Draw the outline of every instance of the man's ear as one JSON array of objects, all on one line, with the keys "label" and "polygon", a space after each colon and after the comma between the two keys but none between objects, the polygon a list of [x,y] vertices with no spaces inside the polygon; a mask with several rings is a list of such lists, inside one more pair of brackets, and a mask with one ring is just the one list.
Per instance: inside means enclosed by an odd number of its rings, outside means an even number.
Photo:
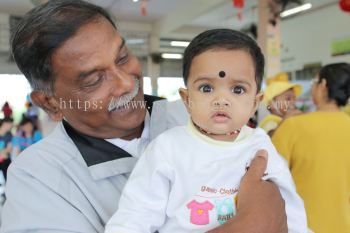
[{"label": "man's ear", "polygon": [[179,88],[179,93],[185,105],[188,112],[190,113],[190,110],[191,104],[189,99],[188,90],[184,88]]},{"label": "man's ear", "polygon": [[63,115],[61,109],[60,110],[60,105],[56,99],[52,96],[48,96],[42,92],[40,91],[33,91],[30,95],[31,99],[36,106],[38,106],[44,110],[49,116],[52,120],[56,121],[60,121],[63,119]]}]

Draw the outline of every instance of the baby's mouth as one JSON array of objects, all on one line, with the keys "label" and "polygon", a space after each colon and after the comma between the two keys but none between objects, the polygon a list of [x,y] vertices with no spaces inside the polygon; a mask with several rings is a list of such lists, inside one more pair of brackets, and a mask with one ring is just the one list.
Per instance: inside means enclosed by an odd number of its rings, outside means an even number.
[{"label": "baby's mouth", "polygon": [[214,122],[219,123],[224,123],[231,119],[231,118],[227,113],[223,112],[215,112],[212,116],[212,120],[213,118]]}]

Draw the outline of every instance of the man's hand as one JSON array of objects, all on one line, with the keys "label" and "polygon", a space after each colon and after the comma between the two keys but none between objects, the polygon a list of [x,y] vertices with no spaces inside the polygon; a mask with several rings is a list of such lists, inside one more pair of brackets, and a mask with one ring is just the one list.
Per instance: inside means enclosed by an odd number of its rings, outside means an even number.
[{"label": "man's hand", "polygon": [[278,189],[277,186],[270,182],[261,179],[266,170],[267,164],[267,151],[261,150],[257,152],[256,156],[251,163],[249,169],[246,174],[242,179],[238,193],[238,200],[237,215],[232,220],[221,226],[207,233],[287,233],[288,231],[284,202]]}]

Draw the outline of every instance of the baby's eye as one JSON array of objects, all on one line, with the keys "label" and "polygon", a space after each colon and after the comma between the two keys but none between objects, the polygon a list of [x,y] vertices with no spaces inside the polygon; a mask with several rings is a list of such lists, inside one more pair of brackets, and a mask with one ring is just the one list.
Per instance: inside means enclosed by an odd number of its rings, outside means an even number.
[{"label": "baby's eye", "polygon": [[236,86],[232,88],[232,92],[235,94],[240,95],[245,93],[246,91],[244,87],[240,86]]},{"label": "baby's eye", "polygon": [[213,87],[209,85],[201,85],[199,88],[200,91],[204,93],[208,93],[213,91]]}]

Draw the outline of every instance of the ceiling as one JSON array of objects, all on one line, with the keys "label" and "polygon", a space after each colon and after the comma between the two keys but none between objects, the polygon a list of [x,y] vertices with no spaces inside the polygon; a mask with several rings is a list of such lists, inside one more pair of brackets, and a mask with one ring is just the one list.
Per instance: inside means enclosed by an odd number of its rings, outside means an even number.
[{"label": "ceiling", "polygon": [[[195,35],[206,29],[219,27],[232,28],[238,30],[249,27],[253,23],[258,22],[257,8],[258,0],[246,0],[245,7],[241,10],[242,18],[238,19],[238,9],[234,8],[232,0],[139,0],[137,3],[132,0],[85,0],[92,3],[97,4],[107,9],[114,15],[117,20],[117,25],[122,34],[127,38],[132,39],[140,39],[147,41],[152,34],[159,38],[165,38],[189,40]],[[20,16],[29,10],[34,6],[33,2],[42,2],[47,0],[0,0],[0,13]],[[328,4],[333,4],[338,1],[332,0],[304,0],[304,2],[309,2],[313,4],[313,10]],[[141,5],[146,3],[147,16],[141,16]],[[142,49],[149,50],[145,46],[139,48],[140,52]]]}]

